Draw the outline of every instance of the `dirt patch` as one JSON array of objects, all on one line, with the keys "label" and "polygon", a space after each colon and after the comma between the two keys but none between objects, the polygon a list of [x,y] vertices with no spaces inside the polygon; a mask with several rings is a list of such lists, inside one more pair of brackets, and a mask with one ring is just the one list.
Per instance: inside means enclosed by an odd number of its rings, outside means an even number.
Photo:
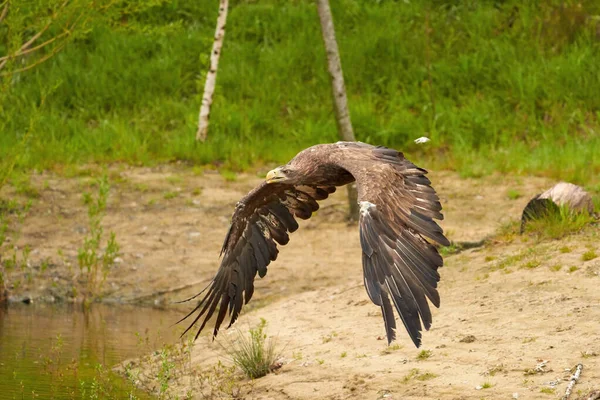
[{"label": "dirt patch", "polygon": [[[428,398],[452,399],[511,398],[517,392],[522,399],[549,398],[564,391],[566,370],[583,359],[585,369],[577,388],[587,390],[600,380],[600,366],[598,338],[600,315],[598,290],[600,263],[597,258],[583,262],[583,253],[597,248],[597,234],[593,232],[559,241],[541,243],[519,239],[509,243],[498,243],[447,257],[440,286],[442,308],[434,311],[433,328],[423,336],[423,349],[431,352],[421,357],[401,328],[398,333],[397,347],[387,348],[381,312],[369,301],[362,284],[361,256],[357,228],[340,222],[345,212],[344,190],[327,200],[312,219],[304,223],[270,268],[266,278],[258,280],[254,300],[245,308],[236,326],[243,331],[266,318],[268,332],[281,343],[284,366],[276,373],[251,383],[239,381],[246,397],[263,399]],[[126,302],[150,302],[188,311],[192,304],[170,305],[174,301],[199,291],[216,272],[221,244],[235,203],[262,179],[253,175],[240,175],[232,182],[209,170],[197,175],[192,169],[175,166],[161,166],[154,168],[113,168],[110,172],[113,184],[103,228],[115,232],[121,249],[119,259],[107,277],[105,299]],[[89,177],[67,178],[44,174],[31,178],[40,193],[23,226],[21,236],[11,245],[31,247],[28,266],[33,272],[45,260],[51,267],[11,290],[12,296],[27,295],[40,298],[66,298],[77,268],[77,250],[86,231],[86,211],[81,198],[83,190],[92,190]],[[442,224],[451,241],[478,241],[496,231],[502,224],[519,219],[522,208],[531,197],[556,183],[546,179],[498,176],[481,179],[460,179],[455,173],[441,172],[430,176],[443,202],[445,218]],[[196,373],[213,367],[222,356],[219,345],[203,335],[194,346],[188,378],[170,386],[171,392],[185,394]],[[544,372],[526,373],[544,360],[548,360]],[[13,188],[4,188],[1,196],[14,196]]]}]

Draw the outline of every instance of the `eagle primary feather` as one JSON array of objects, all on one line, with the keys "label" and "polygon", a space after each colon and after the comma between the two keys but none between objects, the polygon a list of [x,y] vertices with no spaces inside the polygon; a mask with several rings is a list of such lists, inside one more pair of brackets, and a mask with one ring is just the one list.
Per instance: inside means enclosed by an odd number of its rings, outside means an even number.
[{"label": "eagle primary feather", "polygon": [[222,261],[216,275],[207,288],[196,296],[204,295],[197,305],[184,319],[196,315],[184,334],[203,318],[197,337],[213,315],[217,313],[213,335],[216,336],[227,313],[230,317],[229,327],[235,322],[244,304],[250,300],[254,291],[254,280],[257,274],[262,278],[266,275],[268,265],[278,257],[278,245],[288,244],[290,234],[299,228],[296,218],[307,219],[319,208],[318,201],[325,199],[340,186],[356,181],[360,206],[359,230],[365,288],[372,302],[381,307],[388,343],[395,339],[396,324],[393,309],[395,308],[409,335],[417,347],[421,344],[422,327],[428,330],[433,322],[427,298],[434,306],[439,307],[440,301],[437,286],[440,276],[437,270],[444,263],[435,248],[425,237],[446,246],[450,244],[434,219],[443,219],[441,204],[424,170],[411,163],[398,151],[357,142],[339,142],[313,146],[301,152],[287,164],[270,172],[266,180],[238,202],[222,248]]}]

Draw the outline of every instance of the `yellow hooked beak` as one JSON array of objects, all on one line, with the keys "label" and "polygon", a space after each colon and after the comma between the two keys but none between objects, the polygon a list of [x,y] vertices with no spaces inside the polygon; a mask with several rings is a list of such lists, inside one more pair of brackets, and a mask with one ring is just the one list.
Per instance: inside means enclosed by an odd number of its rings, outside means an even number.
[{"label": "yellow hooked beak", "polygon": [[267,173],[266,178],[266,182],[268,183],[272,183],[277,182],[283,180],[287,178],[285,174],[282,171],[280,167],[277,168],[272,170]]}]

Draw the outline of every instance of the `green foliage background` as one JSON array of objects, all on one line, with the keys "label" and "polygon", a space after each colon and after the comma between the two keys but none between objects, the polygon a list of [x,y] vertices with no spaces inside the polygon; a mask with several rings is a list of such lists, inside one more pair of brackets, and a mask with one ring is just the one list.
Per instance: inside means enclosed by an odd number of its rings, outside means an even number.
[{"label": "green foliage background", "polygon": [[[244,169],[263,162],[285,162],[299,150],[312,144],[338,140],[316,7],[314,1],[232,1],[207,140],[203,145],[194,141],[197,119],[217,13],[217,1],[143,0],[94,1],[78,0],[59,13],[66,22],[56,23],[45,36],[58,35],[70,18],[82,17],[62,51],[28,71],[13,73],[24,61],[16,57],[4,70],[0,109],[0,158],[7,159],[18,149],[17,168],[50,168],[81,163],[123,161],[136,164],[150,164],[178,159],[204,164],[225,163],[229,168]],[[580,183],[596,182],[600,167],[600,2],[594,1],[413,1],[331,0],[349,98],[350,111],[358,140],[400,148],[413,160],[427,163],[427,168],[449,168],[473,177],[494,171],[543,174]],[[49,16],[48,9],[61,7],[62,1],[20,2],[39,6],[26,9],[13,2],[10,14],[0,27],[0,56],[13,53],[27,36]],[[411,141],[426,134],[433,142],[419,147]],[[35,118],[35,132],[21,145]]]}]

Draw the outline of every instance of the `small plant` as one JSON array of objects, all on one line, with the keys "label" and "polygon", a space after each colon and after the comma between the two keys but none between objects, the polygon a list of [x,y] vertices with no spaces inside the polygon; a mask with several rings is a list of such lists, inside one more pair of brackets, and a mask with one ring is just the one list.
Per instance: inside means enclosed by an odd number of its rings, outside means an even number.
[{"label": "small plant", "polygon": [[557,264],[549,267],[551,271],[557,272],[561,270],[562,266],[559,264]]},{"label": "small plant", "polygon": [[541,389],[540,392],[546,394],[554,394],[555,392],[555,388],[545,387]]},{"label": "small plant", "polygon": [[523,265],[522,268],[529,269],[533,269],[538,268],[541,263],[537,260],[530,260]]},{"label": "small plant", "polygon": [[511,200],[516,200],[523,196],[521,194],[521,193],[515,189],[509,189],[507,193],[507,197]]},{"label": "small plant", "polygon": [[481,386],[482,389],[488,389],[492,387],[493,385],[489,382],[484,382]]},{"label": "small plant", "polygon": [[168,191],[164,193],[163,196],[164,199],[167,200],[173,199],[179,196],[179,193],[176,191]]},{"label": "small plant", "polygon": [[109,190],[108,176],[104,175],[97,180],[98,190],[98,195],[95,199],[88,193],[84,193],[84,204],[88,206],[89,231],[84,240],[83,246],[78,249],[78,262],[79,268],[85,278],[84,303],[87,307],[97,297],[102,288],[108,274],[110,268],[113,264],[119,250],[119,246],[116,240],[115,232],[111,232],[106,244],[106,249],[102,255],[100,250],[103,234],[103,229],[101,225],[106,207]]},{"label": "small plant", "polygon": [[488,279],[490,275],[488,274],[490,273],[485,273],[484,275],[480,276],[479,275],[475,277],[476,282],[477,281],[484,280]]},{"label": "small plant", "polygon": [[236,376],[236,366],[225,366],[220,360],[215,366],[199,374],[197,381],[200,391],[193,387],[189,394],[186,398],[190,399],[194,398],[193,391],[202,392],[201,399],[240,399],[244,398],[241,394],[242,389]]},{"label": "small plant", "polygon": [[435,378],[439,376],[438,375],[430,372],[427,372],[421,373],[419,369],[414,368],[409,371],[409,373],[402,378],[402,382],[407,383],[411,380],[416,379],[414,380],[425,381],[430,380]]},{"label": "small plant", "polygon": [[430,350],[423,350],[416,356],[417,360],[425,360],[431,357],[432,353],[432,351]]},{"label": "small plant", "polygon": [[572,273],[578,270],[580,268],[576,266],[570,266],[568,272],[571,273]]},{"label": "small plant", "polygon": [[424,381],[433,379],[437,377],[438,377],[438,375],[430,372],[424,372],[426,373],[419,374],[415,376],[415,379],[420,381]]},{"label": "small plant", "polygon": [[225,350],[235,365],[241,369],[248,378],[255,379],[262,377],[269,373],[278,355],[275,350],[275,342],[271,340],[267,340],[267,336],[264,332],[266,325],[266,321],[262,318],[260,324],[255,328],[249,330],[249,339],[246,335],[239,333],[237,343],[233,343],[229,346]]},{"label": "small plant", "polygon": [[347,352],[345,351],[341,353],[340,357],[343,358],[347,357]]},{"label": "small plant", "polygon": [[583,252],[582,259],[584,261],[588,261],[597,258],[598,256],[594,250],[589,250],[584,253]]},{"label": "small plant", "polygon": [[160,386],[159,393],[159,397],[162,398],[166,393],[169,386],[169,382],[172,378],[173,372],[175,365],[170,356],[170,352],[168,348],[164,347],[160,353],[160,365],[158,375],[158,379]]},{"label": "small plant", "polygon": [[381,353],[382,355],[389,354],[390,354],[395,351],[399,350],[403,347],[399,344],[388,345],[383,351],[382,349]]},{"label": "small plant", "polygon": [[419,372],[419,370],[417,369],[411,369],[409,373],[402,378],[402,382],[405,383],[407,383],[415,377]]},{"label": "small plant", "polygon": [[233,182],[237,180],[237,174],[234,172],[230,170],[226,169],[223,169],[219,171],[222,177],[228,182]]},{"label": "small plant", "polygon": [[458,253],[461,249],[460,247],[455,244],[452,244],[448,246],[443,246],[439,248],[439,253],[443,256],[447,256]]},{"label": "small plant", "polygon": [[569,247],[567,246],[563,246],[558,250],[562,253],[569,253],[573,250]]}]

